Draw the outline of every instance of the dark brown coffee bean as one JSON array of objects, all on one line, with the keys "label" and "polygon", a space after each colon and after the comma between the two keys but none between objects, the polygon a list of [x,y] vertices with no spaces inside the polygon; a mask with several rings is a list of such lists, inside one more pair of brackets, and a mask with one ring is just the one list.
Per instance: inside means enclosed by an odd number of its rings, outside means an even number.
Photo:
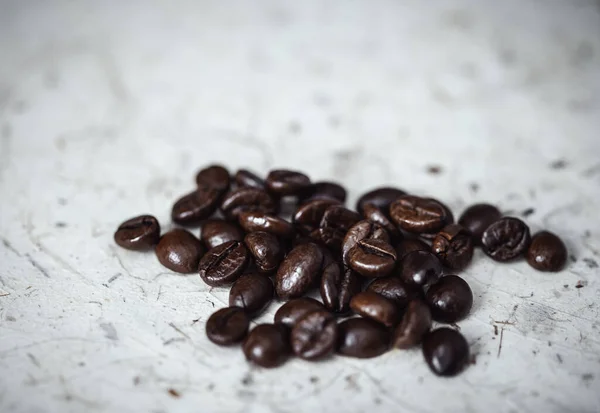
[{"label": "dark brown coffee bean", "polygon": [[390,274],[396,266],[396,253],[394,248],[388,243],[379,239],[365,239],[358,242],[350,251],[348,255],[348,265],[359,274],[369,278],[384,277]]},{"label": "dark brown coffee bean", "polygon": [[241,276],[233,285],[230,291],[229,298],[229,305],[242,308],[249,314],[257,314],[264,310],[271,301],[274,295],[274,287],[271,279],[262,274],[254,273],[249,273]]},{"label": "dark brown coffee bean", "polygon": [[123,248],[131,250],[146,250],[151,248],[159,242],[160,236],[160,226],[158,220],[154,217],[150,215],[142,215],[130,219],[122,223],[118,228],[114,235],[114,241]]},{"label": "dark brown coffee bean", "polygon": [[337,313],[344,313],[350,310],[349,304],[352,297],[360,292],[362,287],[362,281],[359,275],[351,269],[346,268],[342,271],[338,263],[332,263],[330,267],[326,267],[323,272],[321,279],[320,291],[321,297],[326,308],[330,311]]},{"label": "dark brown coffee bean", "polygon": [[242,211],[238,216],[239,223],[245,231],[250,232],[263,231],[288,240],[294,236],[294,229],[293,225],[283,219],[276,216],[257,211]]},{"label": "dark brown coffee bean", "polygon": [[372,204],[365,204],[363,208],[363,216],[368,220],[372,222],[376,223],[385,229],[389,235],[390,239],[395,242],[396,242],[403,238],[401,233],[395,225],[389,220],[387,216],[383,211]]},{"label": "dark brown coffee bean", "polygon": [[314,286],[321,273],[323,260],[323,253],[321,247],[312,243],[306,243],[298,246],[291,250],[279,267],[276,277],[276,289],[278,296],[282,299],[286,299],[298,297],[306,293],[310,288]]},{"label": "dark brown coffee bean", "polygon": [[181,225],[196,225],[201,221],[211,216],[215,211],[218,205],[221,194],[217,189],[206,186],[201,186],[194,191],[182,197],[176,201],[172,208],[171,217],[174,222]]},{"label": "dark brown coffee bean", "polygon": [[262,367],[269,368],[276,367],[284,363],[288,357],[290,352],[289,339],[289,333],[284,325],[264,324],[260,324],[255,327],[246,338],[242,347],[246,359]]},{"label": "dark brown coffee bean", "polygon": [[353,225],[347,232],[342,243],[342,259],[344,264],[348,266],[348,255],[350,251],[359,241],[367,239],[378,239],[389,243],[389,237],[387,231],[378,224],[368,220],[362,220]]},{"label": "dark brown coffee bean", "polygon": [[410,302],[405,312],[401,322],[396,328],[394,332],[393,342],[393,346],[400,349],[407,349],[419,344],[422,340],[424,335],[430,330],[432,323],[432,318],[430,310],[423,301],[417,299]]},{"label": "dark brown coffee bean", "polygon": [[198,268],[199,274],[205,283],[211,286],[220,286],[232,283],[240,277],[248,265],[249,261],[249,252],[243,243],[238,241],[230,241],[209,250],[200,261]]},{"label": "dark brown coffee bean", "polygon": [[295,355],[306,360],[312,360],[322,358],[332,353],[335,349],[337,342],[337,323],[335,317],[330,313],[326,311],[314,311],[299,319],[291,331],[290,340],[292,349]]},{"label": "dark brown coffee bean", "polygon": [[230,177],[229,173],[227,169],[220,165],[212,165],[201,170],[200,170],[196,176],[196,182],[199,187],[209,187],[217,190],[222,194],[226,192],[229,188],[230,184]]},{"label": "dark brown coffee bean", "polygon": [[467,282],[460,277],[453,275],[448,275],[443,277],[429,288],[426,294],[426,301],[429,306],[434,320],[449,323],[454,323],[464,318],[469,312],[473,303],[473,294]]},{"label": "dark brown coffee bean", "polygon": [[475,204],[466,209],[460,217],[458,223],[469,231],[472,235],[475,245],[481,245],[481,238],[483,233],[488,226],[500,219],[502,215],[499,209],[492,205],[488,204]]},{"label": "dark brown coffee bean", "polygon": [[254,258],[255,264],[260,272],[268,274],[276,271],[284,257],[284,251],[277,237],[269,233],[260,231],[247,234],[244,241],[248,249]]},{"label": "dark brown coffee bean", "polygon": [[273,170],[269,172],[266,181],[266,185],[269,192],[282,196],[291,195],[299,195],[309,187],[311,183],[309,177],[297,171],[285,170]]},{"label": "dark brown coffee bean", "polygon": [[219,310],[212,314],[207,321],[206,326],[206,333],[209,340],[218,345],[230,345],[242,341],[246,335],[248,331],[250,321],[248,317],[242,309],[238,307],[227,307]]},{"label": "dark brown coffee bean", "polygon": [[201,258],[204,253],[204,249],[201,243],[196,237],[186,230],[182,229],[175,229],[166,233],[161,237],[159,242],[155,249],[155,253],[160,263],[167,268],[180,273],[191,273],[195,271]]},{"label": "dark brown coffee bean", "polygon": [[408,232],[421,234],[424,233],[434,233],[442,229],[449,222],[448,210],[439,202],[429,198],[424,198],[408,195],[399,198],[390,205],[390,215],[393,221],[402,229]]},{"label": "dark brown coffee bean", "polygon": [[324,199],[334,199],[338,201],[343,204],[346,199],[346,191],[344,187],[337,183],[333,182],[318,182],[311,185],[310,186],[301,197],[302,203],[306,202],[307,200]]},{"label": "dark brown coffee bean", "polygon": [[305,235],[309,233],[313,230],[319,227],[322,218],[326,210],[333,205],[338,205],[341,203],[334,199],[317,199],[308,202],[299,207],[296,211],[293,217],[293,221],[297,228]]},{"label": "dark brown coffee bean", "polygon": [[273,198],[266,192],[260,189],[248,187],[241,187],[227,194],[223,199],[221,203],[220,209],[227,219],[233,220],[237,220],[239,214],[243,211],[257,211],[269,214],[277,213],[277,206]]},{"label": "dark brown coffee bean", "polygon": [[423,241],[419,239],[415,238],[406,238],[399,243],[396,247],[397,259],[399,263],[410,253],[416,251],[425,251],[429,252],[431,250],[429,245]]},{"label": "dark brown coffee bean", "polygon": [[389,187],[380,187],[363,194],[359,199],[356,206],[357,211],[361,214],[364,214],[364,205],[371,204],[383,211],[388,211],[391,203],[400,197],[406,195],[405,191],[403,191],[397,188]]},{"label": "dark brown coffee bean", "polygon": [[482,248],[485,253],[493,259],[500,262],[506,262],[521,256],[526,252],[531,240],[528,226],[522,221],[516,218],[507,217],[499,220],[490,225],[483,233],[482,238]]},{"label": "dark brown coffee bean", "polygon": [[264,180],[259,177],[255,174],[250,171],[243,169],[241,169],[236,172],[235,177],[235,181],[238,188],[245,187],[251,187],[260,189],[264,190],[266,186]]},{"label": "dark brown coffee bean", "polygon": [[[445,220],[445,226],[449,225],[454,223],[454,216],[452,212],[447,205],[438,200],[432,199],[434,201],[440,204],[443,208],[445,212],[446,219]],[[436,231],[419,233],[418,236],[426,240],[431,241],[435,238],[438,232],[437,229]]]},{"label": "dark brown coffee bean", "polygon": [[453,329],[443,327],[432,331],[425,335],[422,346],[424,358],[432,371],[439,376],[453,376],[459,373],[466,367],[469,362],[469,347],[467,341],[461,333]]},{"label": "dark brown coffee bean", "polygon": [[315,299],[307,297],[303,297],[301,298],[293,299],[282,305],[275,314],[274,321],[277,324],[282,324],[291,329],[295,326],[298,320],[302,318],[307,314],[316,311],[324,310],[323,305]]},{"label": "dark brown coffee bean", "polygon": [[376,357],[386,352],[389,347],[389,332],[385,327],[378,323],[366,318],[350,318],[338,324],[338,338],[337,353],[347,356],[358,358],[369,358]]},{"label": "dark brown coffee bean", "polygon": [[559,237],[553,233],[548,231],[541,231],[533,236],[532,240],[527,252],[527,260],[530,266],[540,271],[558,272],[564,268],[567,258],[567,250],[565,245]]},{"label": "dark brown coffee bean", "polygon": [[320,223],[320,240],[326,245],[336,251],[340,251],[344,237],[349,229],[360,220],[360,215],[340,205],[333,205],[326,209]]},{"label": "dark brown coffee bean", "polygon": [[405,256],[405,257],[401,264],[400,277],[402,281],[409,285],[415,285],[423,287],[435,283],[439,278],[442,273],[442,265],[438,258],[432,253],[424,251],[415,251]]},{"label": "dark brown coffee bean", "polygon": [[399,309],[402,310],[406,308],[411,300],[422,297],[423,293],[421,288],[413,285],[408,285],[403,282],[396,276],[389,276],[387,277],[379,278],[370,283],[366,290],[372,292],[376,293],[394,302]]},{"label": "dark brown coffee bean", "polygon": [[232,241],[242,241],[244,237],[243,231],[235,224],[221,219],[212,219],[202,222],[200,236],[201,234],[201,239],[205,246],[210,249],[227,242]]},{"label": "dark brown coffee bean", "polygon": [[364,291],[357,294],[353,297],[350,303],[350,308],[357,314],[375,321],[387,327],[391,327],[397,324],[400,314],[394,302],[376,293],[368,291]]},{"label": "dark brown coffee bean", "polygon": [[474,248],[471,234],[461,226],[456,224],[450,224],[440,231],[434,239],[432,243],[432,251],[442,262],[445,266],[451,269],[458,270],[464,269],[471,261],[473,256]]}]

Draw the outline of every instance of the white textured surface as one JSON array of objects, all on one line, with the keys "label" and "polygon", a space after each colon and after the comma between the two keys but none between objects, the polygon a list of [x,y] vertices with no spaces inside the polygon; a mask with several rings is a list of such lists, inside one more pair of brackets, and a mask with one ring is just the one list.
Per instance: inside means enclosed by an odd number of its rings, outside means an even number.
[{"label": "white textured surface", "polygon": [[[262,1],[166,2],[151,7],[146,1],[75,2],[3,0],[0,7],[0,412],[283,412],[322,411],[441,412],[598,412],[600,408],[599,254],[600,245],[600,6],[597,1]],[[524,262],[499,266],[479,254],[465,275],[477,296],[471,316],[459,324],[477,356],[476,364],[454,380],[442,380],[430,374],[419,351],[394,351],[370,361],[336,358],[315,365],[293,359],[280,369],[266,371],[248,366],[238,348],[217,348],[205,339],[204,322],[210,313],[227,302],[227,289],[208,289],[197,276],[177,276],[162,269],[152,254],[137,254],[114,248],[111,235],[121,220],[142,212],[154,213],[166,227],[172,200],[192,187],[195,169],[214,160],[264,173],[274,165],[305,169],[316,179],[338,179],[350,188],[352,204],[360,192],[383,182],[441,198],[458,213],[469,203],[486,200],[518,213],[532,206],[536,212],[527,219],[534,231],[545,227],[563,235],[576,261],[558,275],[534,272]],[[441,175],[427,174],[427,165],[442,165]],[[566,160],[562,170],[548,167],[558,159]],[[273,305],[263,319],[270,319],[277,308]]]}]

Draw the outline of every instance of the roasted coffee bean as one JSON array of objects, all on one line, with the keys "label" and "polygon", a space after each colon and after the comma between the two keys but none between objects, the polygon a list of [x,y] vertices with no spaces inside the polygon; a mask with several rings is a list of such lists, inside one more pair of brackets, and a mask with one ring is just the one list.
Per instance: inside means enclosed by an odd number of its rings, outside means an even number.
[{"label": "roasted coffee bean", "polygon": [[382,325],[369,319],[363,318],[350,318],[338,324],[338,338],[337,353],[347,356],[358,358],[369,358],[376,357],[384,353],[388,350],[390,337],[387,329]]},{"label": "roasted coffee bean", "polygon": [[334,199],[338,201],[343,204],[346,199],[346,191],[344,187],[337,183],[333,182],[327,182],[318,182],[311,185],[310,186],[301,197],[302,203],[306,202],[307,200],[324,199]]},{"label": "roasted coffee bean", "polygon": [[239,223],[245,231],[250,232],[262,231],[267,232],[279,237],[286,239],[292,238],[294,234],[294,229],[293,225],[283,219],[276,216],[257,211],[242,211],[238,216]]},{"label": "roasted coffee bean", "polygon": [[196,176],[196,182],[199,187],[209,187],[215,189],[221,193],[225,193],[230,187],[230,177],[229,173],[227,169],[220,165],[212,165],[201,170],[200,170]]},{"label": "roasted coffee bean", "polygon": [[342,243],[342,259],[344,264],[348,266],[348,255],[350,251],[359,241],[367,239],[379,239],[389,243],[389,237],[387,232],[378,224],[368,220],[362,220],[353,225],[347,232]]},{"label": "roasted coffee bean", "polygon": [[449,221],[448,211],[444,205],[437,201],[429,198],[423,198],[409,195],[405,195],[394,201],[390,206],[390,215],[393,221],[402,229],[408,232],[421,234],[426,233],[433,233],[442,229]]},{"label": "roasted coffee bean", "polygon": [[235,224],[221,219],[211,219],[202,223],[201,228],[200,237],[205,246],[210,249],[227,242],[232,241],[242,241],[244,237],[243,231]]},{"label": "roasted coffee bean", "polygon": [[319,226],[322,218],[326,210],[331,206],[340,204],[339,200],[331,199],[314,199],[300,206],[296,211],[293,217],[293,221],[299,231],[306,235]]},{"label": "roasted coffee bean", "polygon": [[405,309],[410,301],[414,299],[421,298],[423,294],[422,290],[420,287],[413,285],[408,285],[395,276],[387,276],[389,277],[378,278],[369,284],[366,291],[374,292],[394,302],[400,311],[401,310]]},{"label": "roasted coffee bean", "polygon": [[269,172],[266,181],[266,185],[269,192],[282,196],[291,195],[298,195],[307,190],[311,183],[309,177],[300,172],[288,170],[273,170]]},{"label": "roasted coffee bean", "polygon": [[287,302],[280,307],[275,314],[274,321],[277,324],[283,324],[289,328],[293,328],[299,319],[303,318],[307,314],[316,311],[324,310],[324,306],[318,301],[312,298],[306,297],[294,299]]},{"label": "roasted coffee bean", "polygon": [[391,187],[381,187],[370,191],[362,195],[357,202],[356,209],[360,214],[364,214],[364,205],[371,204],[383,211],[388,211],[391,203],[400,197],[406,195],[405,191]]},{"label": "roasted coffee bean", "polygon": [[174,229],[164,234],[161,238],[155,249],[155,253],[160,263],[167,268],[180,273],[193,273],[198,267],[198,263],[204,253],[204,249],[201,243],[196,237],[186,230],[182,229]]},{"label": "roasted coffee bean", "polygon": [[232,307],[224,308],[217,311],[210,316],[206,323],[206,333],[209,340],[218,345],[230,345],[242,341],[246,335],[248,331],[250,321],[243,309],[233,306]]},{"label": "roasted coffee bean", "polygon": [[[449,225],[454,223],[454,216],[452,212],[447,205],[438,200],[432,199],[434,201],[440,204],[443,208],[445,212],[446,219],[445,220],[445,226]],[[437,229],[436,231],[419,233],[418,236],[426,240],[431,241],[435,238],[438,232]]]},{"label": "roasted coffee bean", "polygon": [[443,277],[436,283],[430,286],[426,294],[426,301],[429,306],[434,320],[449,323],[453,323],[462,319],[469,313],[473,303],[473,294],[467,282],[460,277],[453,275],[448,275]]},{"label": "roasted coffee bean", "polygon": [[524,254],[529,246],[531,238],[528,226],[522,221],[516,218],[508,217],[499,220],[493,223],[483,232],[482,239],[482,248],[485,253],[493,259],[500,262],[505,262],[516,258]]},{"label": "roasted coffee bean", "polygon": [[567,250],[565,245],[559,237],[553,233],[548,231],[541,231],[534,235],[527,252],[527,260],[530,266],[540,271],[556,272],[562,270],[565,265],[567,258]]},{"label": "roasted coffee bean", "polygon": [[350,301],[350,307],[355,313],[367,318],[369,318],[387,327],[393,327],[399,320],[399,313],[398,309],[393,301],[389,300],[381,295],[368,291],[357,293]]},{"label": "roasted coffee bean", "polygon": [[460,217],[458,223],[470,232],[472,235],[475,245],[481,245],[481,238],[483,233],[487,227],[501,218],[502,214],[498,208],[489,204],[475,204],[466,209]]},{"label": "roasted coffee bean", "polygon": [[432,251],[442,262],[447,267],[456,270],[464,269],[472,260],[474,248],[471,234],[466,229],[459,225],[455,224],[450,224],[440,231],[434,239],[432,243]]},{"label": "roasted coffee bean", "polygon": [[254,258],[256,266],[261,273],[272,273],[276,270],[283,259],[284,251],[277,237],[269,233],[262,231],[252,232],[246,235],[244,242]]},{"label": "roasted coffee bean", "polygon": [[396,242],[403,238],[401,233],[395,225],[391,222],[383,211],[377,207],[372,204],[365,204],[363,208],[363,215],[366,219],[370,221],[378,224],[386,230],[389,235],[390,239],[395,242]]},{"label": "roasted coffee bean", "polygon": [[399,242],[396,247],[397,259],[399,263],[410,253],[416,251],[425,251],[429,252],[431,250],[429,245],[423,241],[419,239],[415,238],[407,238]]},{"label": "roasted coffee bean", "polygon": [[160,236],[160,226],[158,220],[154,217],[150,215],[142,215],[130,219],[122,223],[118,228],[114,235],[114,241],[123,248],[131,250],[146,250],[151,248],[159,242]]},{"label": "roasted coffee bean", "polygon": [[276,289],[278,296],[282,299],[286,299],[298,297],[306,293],[309,289],[315,285],[321,273],[323,260],[323,253],[321,247],[313,243],[307,243],[299,245],[290,251],[279,267],[276,277]]},{"label": "roasted coffee bean", "polygon": [[438,258],[432,253],[424,251],[415,251],[405,256],[402,262],[400,272],[399,274],[402,281],[409,285],[415,285],[423,287],[432,284],[437,281],[442,273],[442,265]]},{"label": "roasted coffee bean", "polygon": [[417,299],[410,302],[399,325],[395,328],[393,339],[393,346],[400,349],[407,349],[419,344],[422,340],[424,335],[430,330],[432,323],[432,318],[430,310],[423,301]]},{"label": "roasted coffee bean", "polygon": [[321,278],[320,293],[325,307],[329,310],[336,313],[344,313],[350,310],[350,299],[361,291],[362,281],[359,275],[350,268],[346,268],[342,271],[337,263],[331,263],[332,267],[328,267],[324,270]]},{"label": "roasted coffee bean", "polygon": [[322,358],[332,353],[335,349],[337,342],[337,323],[335,317],[327,311],[314,311],[299,319],[291,331],[290,340],[292,349],[295,355],[306,360],[312,360]]},{"label": "roasted coffee bean", "polygon": [[360,274],[368,278],[385,277],[393,271],[396,265],[396,253],[394,248],[388,243],[380,239],[365,239],[360,241],[348,252],[348,265],[354,270]]},{"label": "roasted coffee bean", "polygon": [[229,305],[243,308],[246,313],[251,314],[257,314],[264,310],[271,301],[274,295],[274,288],[272,280],[264,275],[256,273],[249,273],[243,275],[233,283],[229,296]]},{"label": "roasted coffee bean", "polygon": [[290,352],[289,339],[289,333],[284,325],[265,324],[261,324],[252,329],[246,338],[242,347],[246,359],[262,367],[269,368],[276,367],[284,363],[288,357]]},{"label": "roasted coffee bean", "polygon": [[236,172],[235,177],[235,182],[238,188],[245,187],[249,187],[261,189],[265,189],[266,186],[264,180],[259,177],[255,174],[245,169],[241,169]]},{"label": "roasted coffee bean", "polygon": [[349,229],[360,220],[360,215],[340,205],[333,205],[325,210],[320,225],[320,240],[329,247],[335,250],[340,250],[344,237]]},{"label": "roasted coffee bean", "polygon": [[461,333],[453,329],[444,327],[432,331],[425,335],[422,346],[424,358],[432,371],[439,376],[454,376],[463,370],[467,365],[469,361],[469,347],[467,341]]},{"label": "roasted coffee bean", "polygon": [[221,194],[217,189],[206,186],[200,186],[194,191],[182,197],[176,201],[172,208],[171,217],[174,222],[181,225],[196,225],[201,221],[211,216],[216,209],[218,205]]},{"label": "roasted coffee bean", "polygon": [[257,188],[247,187],[241,187],[227,194],[223,199],[221,203],[220,209],[227,219],[236,220],[241,211],[257,211],[271,214],[277,212],[277,206],[273,198],[265,191]]},{"label": "roasted coffee bean", "polygon": [[248,250],[242,242],[236,241],[230,241],[209,250],[200,261],[198,268],[199,274],[205,283],[211,286],[220,286],[232,283],[237,280],[247,267],[249,262],[249,254]]}]

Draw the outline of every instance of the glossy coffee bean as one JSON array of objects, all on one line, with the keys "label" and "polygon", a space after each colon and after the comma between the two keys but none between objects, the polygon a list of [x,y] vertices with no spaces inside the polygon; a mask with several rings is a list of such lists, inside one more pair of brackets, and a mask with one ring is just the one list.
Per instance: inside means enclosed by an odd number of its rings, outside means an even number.
[{"label": "glossy coffee bean", "polygon": [[432,251],[441,261],[445,266],[451,269],[458,270],[464,269],[471,261],[473,256],[474,248],[471,234],[461,226],[456,224],[450,224],[445,227],[438,233],[432,242]]},{"label": "glossy coffee bean", "polygon": [[333,199],[337,200],[342,204],[345,202],[347,194],[345,188],[338,183],[332,182],[323,181],[321,182],[317,182],[313,184],[306,190],[301,199],[303,203],[307,200],[324,199]]},{"label": "glossy coffee bean", "polygon": [[270,274],[277,270],[284,256],[284,251],[278,238],[270,233],[259,231],[257,232],[252,232],[246,235],[244,242],[254,259],[256,266],[261,273]]},{"label": "glossy coffee bean", "polygon": [[467,282],[463,279],[455,275],[448,275],[443,277],[436,283],[430,286],[426,294],[426,301],[431,311],[434,320],[447,323],[454,323],[466,317],[472,307],[473,301],[473,294]]},{"label": "glossy coffee bean", "polygon": [[223,199],[221,203],[220,208],[225,217],[230,220],[237,220],[241,211],[257,211],[269,214],[277,213],[277,205],[273,198],[265,191],[257,188],[247,187],[242,187],[228,193]]},{"label": "glossy coffee bean", "polygon": [[426,333],[430,330],[432,323],[432,317],[429,307],[422,301],[417,299],[411,301],[406,309],[401,321],[394,331],[393,340],[393,347],[401,349],[408,349],[420,343]]},{"label": "glossy coffee bean", "polygon": [[419,239],[415,238],[406,238],[398,243],[396,246],[397,261],[400,262],[410,253],[416,251],[425,251],[429,252],[431,249],[429,245],[423,241]]},{"label": "glossy coffee bean", "polygon": [[200,261],[198,265],[199,275],[205,283],[211,286],[220,286],[232,283],[237,280],[247,267],[249,262],[249,252],[243,243],[238,241],[230,241],[209,250]]},{"label": "glossy coffee bean", "polygon": [[320,235],[319,239],[326,245],[334,250],[339,251],[341,248],[344,237],[349,229],[361,219],[359,214],[340,205],[334,205],[326,209],[320,222],[319,235]]},{"label": "glossy coffee bean", "polygon": [[369,291],[365,291],[357,294],[353,297],[350,303],[350,307],[355,313],[367,318],[371,319],[387,327],[392,327],[398,323],[400,314],[397,307],[393,301],[389,300],[381,295]]},{"label": "glossy coffee bean", "polygon": [[225,193],[229,188],[231,179],[229,173],[227,169],[220,165],[212,165],[199,171],[196,176],[196,182],[199,187],[204,186],[209,187],[215,189],[221,193]]},{"label": "glossy coffee bean", "polygon": [[509,261],[525,254],[530,243],[531,238],[529,228],[524,222],[516,218],[508,217],[499,220],[493,223],[483,232],[482,239],[482,248],[485,253],[493,259],[500,262],[504,262]]},{"label": "glossy coffee bean", "polygon": [[337,343],[337,323],[335,317],[330,312],[321,310],[312,312],[299,319],[291,331],[290,340],[292,349],[295,355],[306,360],[313,360],[325,357],[334,351]]},{"label": "glossy coffee bean", "polygon": [[350,251],[348,255],[348,265],[359,274],[369,278],[385,277],[393,271],[396,265],[396,253],[394,248],[388,243],[382,240],[376,239],[366,239],[358,242]]},{"label": "glossy coffee bean", "polygon": [[[446,219],[445,220],[445,226],[449,225],[454,223],[454,216],[452,212],[449,207],[440,201],[439,200],[431,199],[441,205],[445,212]],[[434,230],[436,231],[419,233],[418,236],[426,240],[431,241],[435,238],[438,232],[438,230]]]},{"label": "glossy coffee bean", "polygon": [[348,255],[350,251],[359,241],[369,239],[379,239],[389,243],[389,237],[387,231],[378,224],[368,220],[362,220],[353,225],[347,232],[342,243],[342,259],[344,264],[348,266]]},{"label": "glossy coffee bean", "polygon": [[269,172],[266,181],[266,185],[269,192],[282,196],[302,194],[311,184],[309,177],[302,173],[296,171],[286,170],[273,170]]},{"label": "glossy coffee bean", "polygon": [[431,233],[439,231],[448,223],[449,218],[447,209],[438,201],[428,198],[423,198],[409,195],[405,195],[394,201],[390,206],[390,215],[393,221],[402,229],[408,232],[420,234],[425,233]]},{"label": "glossy coffee bean", "polygon": [[291,329],[295,326],[298,320],[299,320],[309,313],[316,311],[324,310],[324,306],[318,301],[309,297],[303,297],[301,298],[293,299],[287,302],[280,307],[275,314],[274,321],[277,324],[282,324]]},{"label": "glossy coffee bean", "polygon": [[541,231],[533,236],[532,240],[527,252],[527,260],[530,266],[540,271],[557,272],[564,268],[567,258],[567,250],[565,245],[561,239],[556,235],[548,231]]},{"label": "glossy coffee bean", "polygon": [[176,201],[172,208],[171,217],[174,222],[181,225],[194,225],[198,224],[203,220],[211,216],[215,211],[219,202],[221,194],[217,189],[206,186],[201,186],[194,191],[182,197]]},{"label": "glossy coffee bean", "polygon": [[271,279],[261,274],[255,273],[243,274],[239,279],[235,281],[230,291],[229,298],[229,305],[239,307],[249,314],[257,314],[264,310],[271,301],[274,295],[274,287]]},{"label": "glossy coffee bean", "polygon": [[118,228],[114,235],[114,240],[118,246],[131,250],[146,250],[152,248],[159,242],[160,236],[160,226],[158,220],[154,217],[150,215],[142,215],[130,219],[122,223]]},{"label": "glossy coffee bean", "polygon": [[174,229],[164,234],[161,238],[155,249],[155,253],[160,263],[167,268],[173,271],[181,273],[193,273],[197,268],[199,262],[205,251],[201,243],[196,237],[186,230],[182,229]]},{"label": "glossy coffee bean", "polygon": [[470,232],[472,235],[475,245],[481,245],[481,238],[483,233],[488,226],[500,219],[502,215],[499,209],[493,205],[481,203],[473,205],[466,209],[460,217],[458,223]]},{"label": "glossy coffee bean", "polygon": [[252,172],[245,169],[241,169],[236,172],[234,179],[236,184],[238,188],[245,187],[249,187],[261,189],[265,189],[266,186],[264,180],[262,179]]},{"label": "glossy coffee bean", "polygon": [[326,268],[323,272],[321,279],[320,292],[324,306],[330,311],[337,313],[344,313],[350,310],[350,300],[361,291],[362,285],[362,281],[359,275],[351,269],[347,268],[341,269],[337,263],[332,263],[335,267],[332,269]]},{"label": "glossy coffee bean", "polygon": [[391,187],[381,187],[372,190],[362,195],[357,202],[356,209],[360,214],[364,214],[364,205],[371,204],[383,211],[388,211],[390,204],[400,197],[406,195],[405,191]]},{"label": "glossy coffee bean", "polygon": [[293,215],[293,223],[297,226],[298,230],[306,235],[319,226],[322,218],[326,210],[331,206],[341,204],[337,199],[316,199],[307,202],[299,207]]},{"label": "glossy coffee bean", "polygon": [[433,253],[424,251],[415,251],[405,256],[401,264],[400,275],[401,280],[408,285],[415,285],[423,287],[430,285],[436,282],[442,273],[442,265],[438,258]]},{"label": "glossy coffee bean", "polygon": [[265,324],[261,324],[254,327],[244,341],[242,348],[246,359],[261,367],[269,368],[276,367],[284,363],[290,354],[289,337],[289,333],[284,325]]},{"label": "glossy coffee bean", "polygon": [[279,267],[276,277],[276,292],[281,299],[295,298],[303,295],[316,283],[321,273],[323,260],[323,253],[321,247],[313,243],[308,243],[299,245],[290,251]]},{"label": "glossy coffee bean", "polygon": [[382,325],[369,319],[363,318],[350,318],[338,324],[338,339],[337,352],[342,355],[358,358],[371,358],[376,357],[384,353],[388,350],[390,337],[387,329]]},{"label": "glossy coffee bean", "polygon": [[396,242],[402,239],[402,234],[398,229],[395,224],[393,224],[384,212],[384,211],[377,207],[372,204],[365,204],[363,208],[363,215],[366,219],[370,221],[378,224],[385,229],[389,236],[392,241]]},{"label": "glossy coffee bean", "polygon": [[439,376],[453,376],[461,372],[467,365],[469,361],[469,347],[467,341],[461,333],[453,329],[443,327],[432,331],[425,335],[422,346],[424,358],[432,371]]},{"label": "glossy coffee bean", "polygon": [[401,310],[405,309],[410,301],[422,297],[423,293],[421,288],[413,285],[411,286],[404,283],[397,276],[387,276],[389,277],[378,278],[369,284],[366,290],[380,295],[394,302],[400,311]]},{"label": "glossy coffee bean", "polygon": [[236,307],[227,307],[219,310],[212,314],[207,321],[206,326],[206,334],[210,341],[219,345],[229,345],[240,342],[244,339],[248,331],[250,321],[243,309]]},{"label": "glossy coffee bean", "polygon": [[227,242],[232,241],[242,241],[244,237],[243,231],[235,224],[221,219],[211,219],[202,223],[201,228],[200,237],[205,246],[210,249]]},{"label": "glossy coffee bean", "polygon": [[276,216],[257,211],[243,211],[238,215],[238,219],[241,226],[246,232],[264,231],[285,239],[291,239],[294,235],[294,228],[292,224],[285,220]]}]

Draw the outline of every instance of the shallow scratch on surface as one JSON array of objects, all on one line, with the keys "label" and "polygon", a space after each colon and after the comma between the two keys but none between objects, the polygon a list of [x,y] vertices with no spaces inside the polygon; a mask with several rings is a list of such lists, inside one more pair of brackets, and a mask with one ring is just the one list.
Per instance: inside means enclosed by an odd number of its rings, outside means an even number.
[{"label": "shallow scratch on surface", "polygon": [[128,268],[126,268],[117,251],[115,247],[111,245],[108,245],[112,252],[112,255],[116,258],[119,265],[127,275],[135,279],[137,279],[142,281],[146,281],[145,279],[132,275]]},{"label": "shallow scratch on surface", "polygon": [[15,249],[9,241],[5,238],[0,238],[5,248],[12,252],[16,255],[20,257],[21,257],[21,255],[18,250]]},{"label": "shallow scratch on surface", "polygon": [[30,360],[36,367],[41,368],[41,366],[39,362],[36,357],[32,354],[31,353],[27,353],[27,355]]},{"label": "shallow scratch on surface", "polygon": [[111,323],[100,323],[99,325],[105,332],[105,337],[111,340],[118,340],[118,337],[117,332],[113,324]]},{"label": "shallow scratch on surface", "polygon": [[187,334],[177,327],[174,323],[171,322],[167,324],[174,329],[176,331],[185,337],[189,340],[192,341],[191,338]]},{"label": "shallow scratch on surface", "polygon": [[51,278],[47,270],[44,268],[35,260],[29,254],[25,254],[25,256],[32,266],[42,273],[46,278]]},{"label": "shallow scratch on surface", "polygon": [[123,274],[120,273],[118,273],[112,276],[112,277],[108,279],[107,284],[109,284],[116,280],[117,279]]}]

